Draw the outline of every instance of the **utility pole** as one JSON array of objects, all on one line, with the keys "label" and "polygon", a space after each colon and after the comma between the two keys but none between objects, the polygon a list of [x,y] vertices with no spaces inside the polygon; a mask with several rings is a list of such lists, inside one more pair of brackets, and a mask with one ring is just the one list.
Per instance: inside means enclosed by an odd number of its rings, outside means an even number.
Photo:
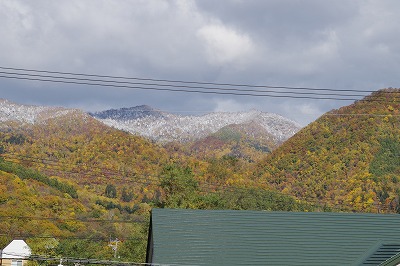
[{"label": "utility pole", "polygon": [[117,255],[118,243],[122,241],[118,240],[118,238],[114,239],[116,240],[111,240],[111,236],[110,238],[110,242],[108,246],[110,246],[114,252],[114,258],[117,258]]}]

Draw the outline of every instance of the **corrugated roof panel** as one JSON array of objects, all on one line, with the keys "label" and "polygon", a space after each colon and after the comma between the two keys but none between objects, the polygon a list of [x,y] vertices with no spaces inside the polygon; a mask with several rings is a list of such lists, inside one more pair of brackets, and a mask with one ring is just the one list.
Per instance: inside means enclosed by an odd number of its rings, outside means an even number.
[{"label": "corrugated roof panel", "polygon": [[[277,212],[227,211],[154,209],[152,215],[153,245],[154,249],[153,258],[153,263],[167,264],[224,265],[359,265],[366,260],[361,260],[365,254],[369,250],[380,241],[387,243],[400,243],[400,233],[399,228],[400,216],[396,215],[355,214],[343,213],[311,213]],[[384,254],[383,248],[380,255]]]},{"label": "corrugated roof panel", "polygon": [[364,261],[363,265],[378,265],[383,262],[384,262],[389,259],[396,255],[400,252],[400,244],[382,244],[379,248]]}]

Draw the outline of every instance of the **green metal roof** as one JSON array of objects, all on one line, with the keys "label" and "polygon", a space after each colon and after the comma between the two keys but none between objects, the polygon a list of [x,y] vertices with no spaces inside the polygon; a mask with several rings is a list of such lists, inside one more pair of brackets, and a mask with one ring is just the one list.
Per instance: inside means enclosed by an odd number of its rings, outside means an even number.
[{"label": "green metal roof", "polygon": [[389,266],[400,265],[400,252],[390,258],[386,260],[380,264],[378,265],[381,266]]},{"label": "green metal roof", "polygon": [[[376,251],[371,254],[366,254],[369,256],[364,260],[363,265],[381,265],[382,263],[386,263],[399,253],[400,249],[400,244],[381,244],[374,250]],[[384,264],[387,265],[389,264]]]},{"label": "green metal roof", "polygon": [[400,251],[400,215],[359,214],[349,213],[313,213],[216,210],[153,209],[148,251],[148,261],[154,264],[187,265],[337,265],[396,265],[394,261],[398,261],[397,255]]}]

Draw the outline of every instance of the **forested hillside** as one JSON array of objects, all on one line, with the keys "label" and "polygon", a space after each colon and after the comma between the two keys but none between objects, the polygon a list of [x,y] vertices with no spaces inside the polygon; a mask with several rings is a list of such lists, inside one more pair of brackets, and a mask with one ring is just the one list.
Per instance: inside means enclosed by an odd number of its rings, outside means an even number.
[{"label": "forested hillside", "polygon": [[25,238],[36,253],[69,257],[93,257],[114,260],[114,252],[109,245],[109,239],[120,241],[117,260],[126,261],[144,261],[149,213],[152,207],[212,209],[232,209],[314,211],[399,212],[400,178],[400,90],[387,88],[350,105],[327,113],[292,137],[281,146],[275,149],[268,134],[256,125],[232,125],[194,143],[170,143],[163,146],[138,136],[109,127],[80,111],[62,112],[56,116],[41,114],[45,119],[32,123],[16,120],[2,122],[0,133],[0,168],[1,184],[0,209],[2,213],[0,242],[3,246],[13,238]]},{"label": "forested hillside", "polygon": [[[132,136],[128,133],[109,128],[83,113],[75,113],[50,119],[44,122],[31,125],[21,124],[15,122],[4,125],[0,134],[2,159],[0,166],[2,178],[2,191],[8,191],[2,195],[0,206],[3,215],[0,224],[3,233],[1,243],[1,247],[14,238],[25,238],[37,254],[57,255],[81,257],[113,258],[113,251],[107,246],[110,238],[119,238],[124,240],[119,249],[120,255],[126,260],[143,261],[147,237],[147,227],[149,211],[151,207],[148,201],[153,198],[153,193],[158,184],[152,181],[157,173],[168,160],[166,152],[161,148],[148,142],[144,139]],[[53,248],[45,249],[49,244]]]},{"label": "forested hillside", "polygon": [[338,210],[370,212],[399,212],[400,177],[400,89],[385,89],[377,92],[351,105],[327,113],[303,129],[271,154],[268,158],[259,164],[254,176],[271,188],[307,201],[327,205]]},{"label": "forested hillside", "polygon": [[230,156],[236,158],[240,158],[245,160],[254,162],[268,155],[273,150],[279,146],[276,142],[273,136],[268,133],[263,127],[255,123],[249,123],[245,124],[235,124],[224,127],[215,133],[197,141],[184,145],[188,148],[191,155],[203,158]]},{"label": "forested hillside", "polygon": [[[112,259],[113,252],[106,248],[109,238],[124,235],[124,243],[120,243],[120,253],[123,254],[125,260],[142,258],[146,246],[147,213],[137,213],[129,217],[130,223],[120,218],[115,219],[113,210],[108,210],[90,201],[90,197],[95,195],[75,195],[77,186],[67,181],[52,177],[48,177],[36,171],[0,159],[0,185],[2,192],[0,199],[0,208],[1,212],[0,227],[1,231],[0,240],[0,245],[4,246],[13,239],[26,239],[34,253],[44,256],[50,256],[79,257],[86,258],[94,256],[99,258]],[[67,193],[64,188],[68,188]]]},{"label": "forested hillside", "polygon": [[[239,131],[228,131],[218,133],[216,137],[229,143],[224,154],[216,154],[212,151],[204,151],[201,156],[192,156],[189,149],[179,144],[163,147],[143,138],[106,126],[82,112],[75,111],[34,123],[27,123],[16,120],[2,123],[0,133],[0,139],[2,190],[7,191],[0,200],[0,208],[4,214],[0,224],[3,233],[0,244],[3,246],[13,238],[25,238],[33,248],[35,253],[75,257],[93,257],[109,259],[113,258],[113,250],[108,246],[109,240],[117,238],[121,241],[118,252],[119,259],[126,261],[144,261],[149,211],[153,207],[226,209],[284,210],[311,211],[314,207],[276,191],[265,190],[264,186],[259,186],[250,178],[251,170],[255,163],[249,156],[237,156],[230,150],[239,139],[235,137]],[[18,212],[14,211],[18,204]]]}]

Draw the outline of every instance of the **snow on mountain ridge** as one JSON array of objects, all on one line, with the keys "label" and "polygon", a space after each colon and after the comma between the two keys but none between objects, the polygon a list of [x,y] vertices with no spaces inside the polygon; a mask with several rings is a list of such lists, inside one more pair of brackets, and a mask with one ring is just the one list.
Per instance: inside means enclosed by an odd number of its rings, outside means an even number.
[{"label": "snow on mountain ridge", "polygon": [[131,133],[147,137],[154,140],[163,142],[176,141],[184,142],[201,138],[216,132],[223,127],[232,124],[239,124],[248,123],[253,121],[265,128],[267,132],[274,136],[277,142],[282,142],[290,137],[300,130],[301,126],[293,121],[276,114],[262,112],[256,110],[252,110],[247,112],[215,112],[199,116],[190,116],[178,115],[162,112],[162,116],[154,116],[150,115],[138,118],[137,119],[134,115],[132,119],[115,119],[113,114],[113,117],[101,118],[95,116],[95,118],[104,123],[115,128],[127,131]]},{"label": "snow on mountain ridge", "polygon": [[112,109],[100,112],[90,113],[89,114],[94,117],[97,118],[102,119],[125,120],[130,120],[134,119],[143,118],[147,116],[151,116],[158,117],[163,116],[161,111],[156,110],[146,105],[142,105],[140,106],[132,107],[128,108]]},{"label": "snow on mountain ridge", "polygon": [[59,107],[50,107],[27,105],[23,105],[14,103],[4,99],[0,99],[0,122],[15,121],[23,123],[32,124],[38,123],[48,119],[56,117],[63,116],[75,111],[76,110],[71,109],[67,109]]},{"label": "snow on mountain ridge", "polygon": [[[194,116],[176,115],[154,109],[148,106],[136,106],[138,107],[116,109],[90,114],[84,114],[87,116],[91,115],[98,120],[109,126],[152,139],[156,141],[164,142],[177,141],[183,142],[197,140],[216,132],[227,125],[238,124],[245,124],[253,122],[263,127],[270,134],[274,137],[277,143],[281,143],[296,133],[301,127],[296,123],[279,115],[254,110],[246,112],[216,112],[207,114],[200,116]],[[0,98],[0,122],[7,122],[12,121],[31,125],[44,122],[49,119],[82,112],[76,109],[70,109],[59,107],[49,107],[17,104]]]}]

